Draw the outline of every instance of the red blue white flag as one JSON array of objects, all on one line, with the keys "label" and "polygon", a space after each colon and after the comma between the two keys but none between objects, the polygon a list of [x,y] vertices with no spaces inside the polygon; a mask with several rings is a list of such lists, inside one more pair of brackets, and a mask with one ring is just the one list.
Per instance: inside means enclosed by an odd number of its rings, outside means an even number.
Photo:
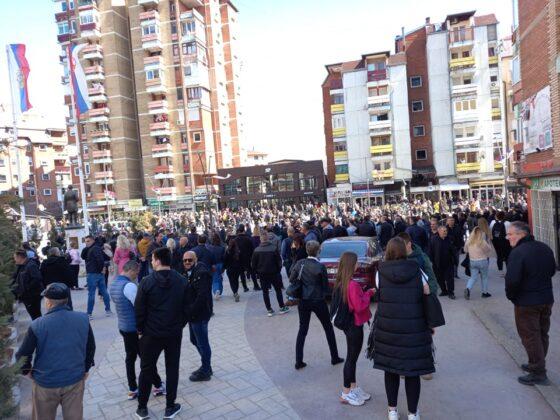
[{"label": "red blue white flag", "polygon": [[26,50],[26,46],[23,44],[9,44],[7,49],[10,73],[11,88],[13,92],[14,110],[16,112],[22,113],[32,108],[32,106],[29,100],[28,79],[30,68],[27,60],[25,56]]},{"label": "red blue white flag", "polygon": [[82,48],[86,47],[86,44],[81,44],[77,45],[70,45],[68,54],[69,62],[69,66],[71,81],[75,97],[76,112],[78,117],[82,114],[86,113],[92,107],[89,99],[88,88],[85,73],[79,59],[78,55]]}]

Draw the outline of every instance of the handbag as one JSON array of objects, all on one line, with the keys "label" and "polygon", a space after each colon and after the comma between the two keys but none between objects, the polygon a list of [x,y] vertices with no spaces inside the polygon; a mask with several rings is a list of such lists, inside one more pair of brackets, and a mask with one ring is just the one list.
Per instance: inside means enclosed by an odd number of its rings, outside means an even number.
[{"label": "handbag", "polygon": [[331,321],[334,326],[340,330],[345,331],[349,329],[352,325],[354,321],[353,313],[350,310],[348,304],[343,301],[342,294],[340,288],[336,288],[333,293],[331,302],[330,313]]},{"label": "handbag", "polygon": [[424,315],[429,328],[434,328],[439,327],[445,325],[445,320],[441,304],[438,298],[435,294],[431,293],[427,295],[423,294],[423,305]]},{"label": "handbag", "polygon": [[290,284],[286,290],[286,295],[293,299],[301,299],[302,295],[302,288],[301,277],[304,266],[305,263],[302,261],[296,282],[290,283]]},{"label": "handbag", "polygon": [[470,258],[469,253],[466,253],[465,259],[461,262],[461,266],[464,267],[465,271],[465,275],[470,277],[471,276],[470,263]]}]

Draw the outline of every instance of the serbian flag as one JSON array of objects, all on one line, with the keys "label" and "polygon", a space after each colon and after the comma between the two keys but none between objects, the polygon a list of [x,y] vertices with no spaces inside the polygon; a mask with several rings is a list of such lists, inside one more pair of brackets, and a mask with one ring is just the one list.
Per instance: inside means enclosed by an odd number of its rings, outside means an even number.
[{"label": "serbian flag", "polygon": [[75,97],[76,112],[78,117],[82,114],[86,113],[91,108],[91,104],[89,100],[88,87],[84,71],[79,59],[78,55],[82,48],[84,48],[87,44],[81,44],[77,45],[71,45],[68,47],[69,69],[72,85]]},{"label": "serbian flag", "polygon": [[26,46],[23,44],[9,44],[7,49],[10,73],[10,78],[11,88],[13,92],[14,110],[21,113],[25,112],[33,107],[29,101],[28,78],[30,70],[28,62],[25,56],[26,50]]}]

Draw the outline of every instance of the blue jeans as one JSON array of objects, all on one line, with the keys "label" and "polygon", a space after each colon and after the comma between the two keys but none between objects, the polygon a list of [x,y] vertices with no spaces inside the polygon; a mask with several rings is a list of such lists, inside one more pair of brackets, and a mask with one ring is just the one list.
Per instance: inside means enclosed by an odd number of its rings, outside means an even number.
[{"label": "blue jeans", "polygon": [[215,271],[213,272],[212,281],[212,294],[215,294],[217,290],[221,296],[223,292],[223,281],[222,270],[223,264],[219,263],[215,265]]},{"label": "blue jeans", "polygon": [[106,312],[110,310],[110,300],[105,284],[105,279],[103,273],[88,273],[87,277],[88,297],[87,312],[91,315],[93,311],[95,301],[96,289],[99,288],[100,292],[103,297]]},{"label": "blue jeans", "polygon": [[488,276],[489,262],[486,258],[485,260],[470,260],[470,265],[471,275],[467,284],[467,288],[470,290],[473,287],[477,280],[480,274],[482,286],[482,293],[488,293]]},{"label": "blue jeans", "polygon": [[210,374],[211,370],[211,350],[208,338],[208,321],[204,321],[200,322],[189,322],[190,342],[196,347],[201,357],[202,366],[201,367],[201,371],[206,374]]}]

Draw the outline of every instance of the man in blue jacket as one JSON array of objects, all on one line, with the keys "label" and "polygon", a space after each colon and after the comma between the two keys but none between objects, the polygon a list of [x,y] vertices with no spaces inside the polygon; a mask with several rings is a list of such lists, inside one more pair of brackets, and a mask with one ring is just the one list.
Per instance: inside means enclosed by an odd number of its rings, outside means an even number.
[{"label": "man in blue jacket", "polygon": [[99,289],[105,305],[105,311],[107,316],[111,316],[112,314],[110,307],[110,298],[106,288],[104,275],[103,272],[105,260],[104,254],[100,246],[97,245],[95,239],[89,234],[85,239],[86,247],[82,250],[81,257],[85,262],[87,275],[88,297],[87,312],[89,316],[90,320],[94,318],[92,314],[95,302],[95,296],[97,288]]},{"label": "man in blue jacket", "polygon": [[55,420],[58,405],[62,404],[62,414],[65,419],[83,419],[83,406],[84,384],[90,368],[94,365],[95,339],[86,314],[72,311],[67,305],[70,289],[63,283],[51,283],[42,294],[45,298],[47,313],[31,323],[26,336],[16,355],[17,360],[25,359],[21,372],[33,380],[33,409],[32,419]]}]

